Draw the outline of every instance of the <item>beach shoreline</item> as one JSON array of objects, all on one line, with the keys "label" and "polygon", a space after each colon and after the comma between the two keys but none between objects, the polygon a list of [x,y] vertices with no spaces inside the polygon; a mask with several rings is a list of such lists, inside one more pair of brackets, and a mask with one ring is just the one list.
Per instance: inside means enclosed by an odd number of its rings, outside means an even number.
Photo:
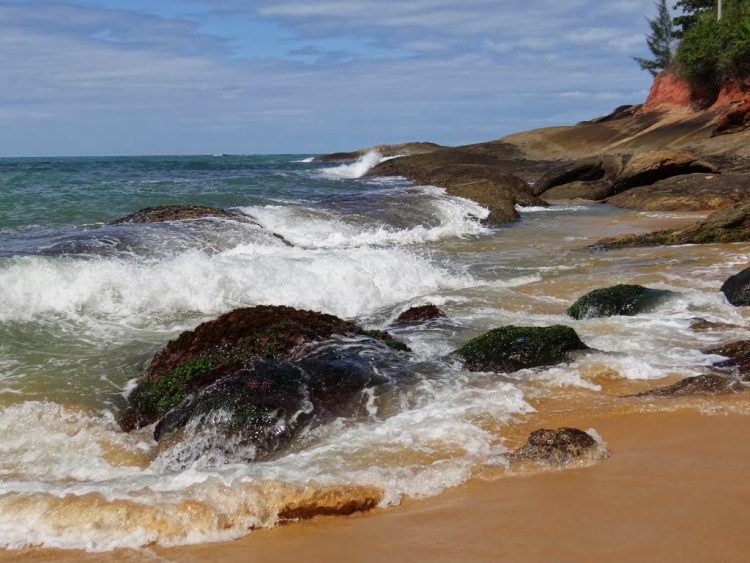
[{"label": "beach shoreline", "polygon": [[750,547],[750,539],[743,531],[750,512],[750,493],[742,484],[750,464],[746,399],[741,394],[723,398],[717,403],[712,397],[671,411],[606,413],[569,412],[569,422],[595,428],[607,443],[612,457],[589,466],[502,477],[491,481],[476,479],[430,499],[408,500],[400,506],[347,517],[321,517],[268,530],[255,531],[237,541],[165,548],[156,545],[142,550],[121,550],[103,553],[38,549],[1,552],[0,561],[93,561],[97,560],[224,561],[287,561],[302,557],[307,561],[353,560],[360,561],[583,561],[607,559],[614,561],[706,561],[743,561]]}]

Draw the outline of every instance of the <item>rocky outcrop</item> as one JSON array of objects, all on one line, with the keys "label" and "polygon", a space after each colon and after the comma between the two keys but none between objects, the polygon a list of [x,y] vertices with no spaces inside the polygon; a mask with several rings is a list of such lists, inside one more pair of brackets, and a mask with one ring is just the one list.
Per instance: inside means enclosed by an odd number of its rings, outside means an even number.
[{"label": "rocky outcrop", "polygon": [[673,293],[669,291],[644,287],[639,285],[620,284],[611,287],[594,290],[581,297],[566,311],[567,315],[575,319],[581,319],[614,316],[618,315],[631,316],[652,310]]},{"label": "rocky outcrop", "polygon": [[721,113],[716,117],[712,135],[715,136],[736,133],[747,130],[750,126],[750,83],[746,82],[731,81],[723,85],[713,106],[714,109],[718,109]]},{"label": "rocky outcrop", "polygon": [[642,108],[642,104],[628,104],[626,105],[619,106],[607,115],[581,122],[580,124],[589,124],[604,123],[627,118],[635,116]]},{"label": "rocky outcrop", "polygon": [[671,71],[664,71],[655,77],[648,96],[641,109],[641,112],[645,113],[676,108],[689,108],[697,101],[690,85],[687,81],[681,78]]},{"label": "rocky outcrop", "polygon": [[466,369],[473,371],[512,372],[522,369],[555,364],[567,360],[570,352],[588,349],[572,328],[560,325],[545,327],[522,327],[509,325],[495,329],[471,340],[453,353],[464,359]]},{"label": "rocky outcrop", "polygon": [[397,144],[383,144],[347,152],[342,152],[320,155],[313,158],[314,162],[334,162],[339,161],[354,160],[361,157],[370,152],[376,152],[385,157],[404,156],[429,153],[438,150],[447,148],[437,144],[428,142],[409,142]]},{"label": "rocky outcrop", "polygon": [[750,305],[750,268],[746,268],[740,272],[728,278],[722,285],[720,290],[731,304],[735,306],[746,306]]},{"label": "rocky outcrop", "polygon": [[544,200],[550,202],[557,200],[565,200],[578,199],[596,201],[601,201],[613,194],[614,189],[612,181],[603,180],[601,181],[576,181],[552,188],[544,192],[543,197]]},{"label": "rocky outcrop", "polygon": [[508,457],[511,462],[528,461],[551,465],[563,465],[582,458],[597,459],[606,456],[606,450],[589,434],[581,430],[574,428],[563,427],[558,429],[540,429],[531,433],[526,444],[512,452]]},{"label": "rocky outcrop", "polygon": [[237,220],[250,220],[240,213],[224,209],[206,206],[192,205],[169,205],[167,206],[149,207],[140,210],[132,214],[122,217],[110,222],[111,225],[129,223],[153,223],[191,219],[196,219],[210,217],[214,217]]},{"label": "rocky outcrop", "polygon": [[445,318],[446,316],[444,312],[433,303],[409,308],[398,316],[395,322],[398,323],[413,323],[422,322],[439,318]]},{"label": "rocky outcrop", "polygon": [[738,203],[750,202],[750,174],[714,174],[698,173],[675,176],[655,183],[651,185],[634,188],[609,198],[607,202],[617,207],[651,211],[696,211],[715,210]]},{"label": "rocky outcrop", "polygon": [[[310,377],[310,370],[301,364],[287,365],[257,364],[256,358],[293,362],[306,357],[319,343],[336,335],[367,336],[363,330],[355,324],[330,315],[279,306],[259,306],[239,309],[202,324],[193,330],[184,332],[155,355],[129,398],[129,406],[120,418],[120,426],[127,431],[153,423],[194,394],[230,377],[238,376],[225,384],[231,390],[263,379],[264,370],[284,371],[288,378]],[[204,400],[212,401],[213,393]]]},{"label": "rocky outcrop", "polygon": [[713,366],[717,368],[730,369],[735,371],[747,381],[750,374],[750,340],[745,340],[731,343],[705,351],[706,354],[723,356],[727,359],[718,362]]},{"label": "rocky outcrop", "polygon": [[573,183],[605,182],[610,181],[621,172],[623,165],[622,158],[618,156],[604,156],[584,159],[561,165],[554,168],[542,175],[534,184],[533,193],[539,196],[558,186],[563,186]]},{"label": "rocky outcrop", "polygon": [[750,203],[744,203],[718,210],[707,217],[705,221],[678,230],[665,230],[639,235],[629,235],[605,238],[592,245],[593,248],[603,250],[630,247],[670,245],[710,243],[725,243],[750,241]]},{"label": "rocky outcrop", "polygon": [[687,151],[671,149],[658,149],[636,153],[627,163],[614,182],[614,193],[619,193],[638,186],[650,185],[656,182],[670,177],[693,173],[716,173],[717,169],[714,165],[700,160],[693,154]]},{"label": "rocky outcrop", "polygon": [[742,384],[735,378],[725,376],[716,374],[705,374],[699,376],[686,378],[668,386],[642,392],[632,396],[639,397],[674,397],[696,395],[715,395],[739,392],[743,390]]}]

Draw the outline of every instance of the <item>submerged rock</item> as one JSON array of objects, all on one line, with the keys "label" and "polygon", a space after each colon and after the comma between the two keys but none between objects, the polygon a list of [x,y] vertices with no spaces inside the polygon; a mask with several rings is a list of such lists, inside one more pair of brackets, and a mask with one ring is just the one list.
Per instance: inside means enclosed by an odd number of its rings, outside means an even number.
[{"label": "submerged rock", "polygon": [[725,330],[737,328],[737,325],[727,323],[712,321],[703,318],[697,317],[691,320],[690,329],[696,332],[703,332],[717,330]]},{"label": "submerged rock", "polygon": [[689,244],[743,242],[750,241],[750,203],[743,203],[721,209],[708,216],[705,221],[680,229],[659,231],[641,235],[627,235],[602,239],[591,247],[603,250],[632,247]]},{"label": "submerged rock", "polygon": [[651,310],[673,293],[669,291],[649,288],[638,285],[621,284],[610,287],[594,290],[581,297],[566,311],[567,315],[575,319],[595,318],[621,315],[630,316]]},{"label": "submerged rock", "polygon": [[249,220],[242,214],[224,209],[206,206],[192,205],[169,205],[167,206],[161,206],[144,208],[134,213],[117,219],[108,223],[111,225],[127,223],[152,223],[190,219],[195,219],[209,217],[214,217],[237,220]]},{"label": "submerged rock", "polygon": [[256,357],[288,361],[304,357],[320,343],[336,335],[365,336],[364,331],[354,323],[326,314],[280,306],[258,306],[250,308],[241,308],[199,325],[196,329],[184,332],[155,355],[129,398],[129,407],[120,418],[120,425],[125,431],[142,427],[157,421],[172,408],[180,404],[186,397],[242,370],[253,368]]},{"label": "submerged rock", "polygon": [[471,340],[453,353],[464,359],[466,368],[472,371],[512,372],[522,369],[555,364],[566,360],[570,351],[588,349],[572,328],[560,325],[548,327],[521,327],[512,325],[497,328]]},{"label": "submerged rock", "polygon": [[398,316],[395,322],[400,323],[410,323],[421,322],[441,318],[445,318],[446,314],[434,304],[426,304],[426,305],[411,307]]},{"label": "submerged rock", "polygon": [[586,457],[603,457],[599,444],[590,434],[575,428],[564,427],[557,429],[540,429],[531,433],[526,444],[516,450],[509,455],[510,462],[523,461],[559,465],[565,464]]},{"label": "submerged rock", "polygon": [[726,297],[729,303],[735,306],[745,306],[750,305],[750,268],[746,268],[740,272],[728,278],[719,289]]},{"label": "submerged rock", "polygon": [[737,379],[715,374],[706,374],[698,376],[686,378],[668,386],[642,392],[632,396],[639,397],[649,397],[654,396],[671,397],[693,395],[714,395],[738,392],[743,389],[742,385]]},{"label": "submerged rock", "polygon": [[746,380],[750,374],[750,340],[743,340],[734,342],[705,351],[706,354],[723,356],[727,358],[714,364],[714,367],[734,370]]}]

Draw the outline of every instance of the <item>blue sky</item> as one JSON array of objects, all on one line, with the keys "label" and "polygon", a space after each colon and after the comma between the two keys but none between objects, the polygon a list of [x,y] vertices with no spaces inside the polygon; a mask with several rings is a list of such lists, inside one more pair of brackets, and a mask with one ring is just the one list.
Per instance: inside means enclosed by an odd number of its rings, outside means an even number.
[{"label": "blue sky", "polygon": [[646,19],[655,9],[652,0],[275,0],[0,0],[0,156],[49,155],[266,153],[316,153],[384,143],[423,139],[451,145],[493,139],[513,131],[569,123],[603,114],[620,104],[643,101],[651,80],[630,58],[649,54],[645,46]]}]

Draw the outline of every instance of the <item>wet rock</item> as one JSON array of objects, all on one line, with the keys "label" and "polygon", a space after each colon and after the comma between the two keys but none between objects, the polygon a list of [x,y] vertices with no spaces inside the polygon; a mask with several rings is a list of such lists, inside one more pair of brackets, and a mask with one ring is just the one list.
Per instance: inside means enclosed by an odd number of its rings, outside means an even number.
[{"label": "wet rock", "polygon": [[714,395],[738,392],[743,389],[742,385],[737,379],[716,374],[705,374],[699,376],[686,378],[671,385],[639,393],[632,396],[639,397],[650,397],[654,396],[665,397],[673,397],[693,395]]},{"label": "wet rock", "polygon": [[150,207],[142,209],[132,214],[119,218],[109,223],[111,225],[127,223],[153,223],[210,217],[214,217],[237,220],[247,220],[246,217],[239,213],[219,208],[195,205],[170,205],[166,206]]},{"label": "wet rock", "polygon": [[544,192],[543,197],[546,201],[579,199],[595,201],[600,201],[605,199],[613,193],[613,186],[612,181],[576,181],[552,188]]},{"label": "wet rock", "polygon": [[[623,165],[621,156],[604,156],[588,158],[561,165],[552,169],[541,176],[535,183],[533,187],[533,193],[538,196],[544,194],[554,188],[575,182],[581,185],[591,182],[607,181],[613,179],[622,169]],[[599,183],[600,191],[604,183]],[[553,197],[546,193],[548,198]]]},{"label": "wet rock", "polygon": [[709,215],[705,221],[691,225],[682,229],[657,231],[652,233],[637,235],[627,235],[602,239],[591,247],[602,250],[631,247],[690,244],[742,242],[750,241],[750,203],[743,203],[729,207],[723,208]]},{"label": "wet rock", "polygon": [[726,323],[710,321],[703,318],[698,317],[691,320],[690,329],[696,332],[702,332],[718,330],[727,330],[737,328],[737,325]]},{"label": "wet rock", "polygon": [[747,381],[750,373],[750,340],[734,342],[705,351],[706,354],[723,356],[727,358],[714,364],[714,368],[729,369],[736,372]]},{"label": "wet rock", "polygon": [[194,330],[184,332],[155,355],[129,398],[129,407],[120,418],[120,425],[125,431],[151,424],[180,403],[189,395],[241,370],[248,368],[255,357],[288,361],[305,355],[319,343],[335,335],[364,336],[364,331],[357,325],[330,315],[280,306],[259,306],[238,309],[200,325]]},{"label": "wet rock", "polygon": [[674,176],[692,173],[717,173],[716,167],[709,163],[700,160],[693,154],[686,151],[671,149],[656,149],[638,153],[633,156],[616,179],[614,186],[616,194],[634,187],[653,184],[654,182]]},{"label": "wet rock", "polygon": [[669,291],[649,288],[638,285],[620,284],[611,287],[594,290],[581,297],[566,311],[567,315],[575,319],[595,318],[621,315],[632,316],[642,312],[650,311],[673,293]]},{"label": "wet rock", "polygon": [[750,202],[750,174],[710,174],[700,173],[675,176],[655,183],[651,185],[634,188],[609,198],[607,202],[617,207],[651,211],[696,211],[715,210],[739,203]]},{"label": "wet rock", "polygon": [[522,369],[555,364],[567,360],[569,352],[588,349],[572,328],[560,325],[545,327],[522,327],[509,325],[495,329],[471,340],[453,353],[464,359],[466,368],[472,371],[512,372]]},{"label": "wet rock", "polygon": [[599,445],[593,437],[584,431],[574,428],[563,427],[558,429],[540,429],[531,433],[526,444],[511,453],[509,457],[512,462],[521,461],[529,461],[548,464],[561,465],[586,457],[601,457],[599,451]]},{"label": "wet rock", "polygon": [[388,347],[398,351],[411,351],[409,347],[406,344],[399,340],[394,338],[389,332],[380,330],[366,330],[363,334],[382,341]]},{"label": "wet rock", "polygon": [[398,316],[395,322],[400,323],[411,323],[422,322],[439,318],[445,318],[446,314],[433,303],[409,308]]},{"label": "wet rock", "polygon": [[726,297],[730,304],[737,306],[745,306],[750,305],[750,268],[746,268],[740,272],[728,278],[719,289]]}]

